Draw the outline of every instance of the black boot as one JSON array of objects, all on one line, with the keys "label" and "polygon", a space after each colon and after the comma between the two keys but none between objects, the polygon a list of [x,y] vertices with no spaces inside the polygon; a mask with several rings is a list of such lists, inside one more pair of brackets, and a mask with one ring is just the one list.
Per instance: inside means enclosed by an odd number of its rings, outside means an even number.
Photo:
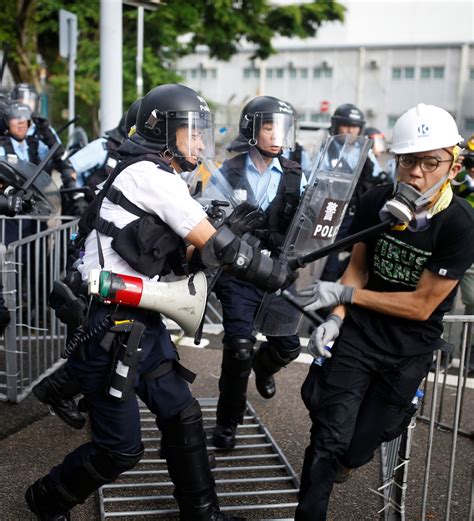
[{"label": "black boot", "polygon": [[220,392],[216,416],[217,424],[213,432],[212,440],[215,447],[228,450],[235,447],[237,424],[242,423],[246,405],[247,387],[251,369],[254,341],[247,339],[233,339],[231,342],[224,343],[219,388]]},{"label": "black boot", "polygon": [[273,376],[275,374],[292,361],[298,357],[301,350],[301,345],[290,351],[279,351],[277,347],[273,344],[265,342],[260,347],[253,357],[252,366],[255,373],[256,382],[256,386],[259,393],[263,398],[268,399],[272,398],[276,392],[275,380]]},{"label": "black boot", "polygon": [[70,499],[70,500],[61,494],[47,476],[38,480],[25,491],[25,499],[30,510],[34,513],[38,520],[43,521],[70,521],[70,515],[69,510],[77,503]]},{"label": "black boot", "polygon": [[230,450],[234,448],[236,444],[236,436],[237,424],[233,423],[227,425],[217,424],[214,428],[212,435],[212,441],[214,446],[221,449]]},{"label": "black boot", "polygon": [[84,427],[86,420],[84,416],[79,412],[77,405],[73,397],[81,392],[78,384],[67,372],[64,367],[61,367],[32,388],[33,393],[38,400],[43,403],[50,406],[58,417],[68,425],[79,430]]},{"label": "black boot", "polygon": [[167,422],[162,428],[163,436],[166,441],[166,447],[165,454],[171,479],[175,486],[174,495],[178,503],[180,512],[180,521],[239,521],[244,518],[229,517],[220,511],[215,490],[215,484],[210,470],[201,410],[197,401],[193,401],[180,415]]}]

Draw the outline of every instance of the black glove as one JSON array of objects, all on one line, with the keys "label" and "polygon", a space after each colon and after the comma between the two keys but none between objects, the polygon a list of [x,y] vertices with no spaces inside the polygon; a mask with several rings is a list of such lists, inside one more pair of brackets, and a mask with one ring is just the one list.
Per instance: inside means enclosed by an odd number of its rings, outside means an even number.
[{"label": "black glove", "polygon": [[80,193],[73,196],[72,203],[72,210],[74,215],[77,216],[82,216],[89,203],[88,203],[86,199],[82,193]]},{"label": "black glove", "polygon": [[259,208],[248,203],[243,203],[238,205],[224,222],[237,236],[242,237],[244,233],[253,231],[264,227],[266,223],[266,214],[261,210]]},{"label": "black glove", "polygon": [[14,194],[7,195],[3,194],[0,194],[0,215],[4,215],[12,217],[20,213],[23,207],[23,200],[21,196]]},{"label": "black glove", "polygon": [[201,257],[204,264],[208,267],[217,267],[222,266],[232,274],[241,279],[254,284],[261,289],[272,292],[289,287],[297,279],[297,273],[290,268],[286,262],[279,259],[274,259],[264,254],[256,247],[238,237],[226,226],[222,226],[206,243],[201,250]]},{"label": "black glove", "polygon": [[32,116],[32,120],[34,123],[38,132],[44,131],[48,129],[50,126],[48,119],[38,113],[33,113]]}]

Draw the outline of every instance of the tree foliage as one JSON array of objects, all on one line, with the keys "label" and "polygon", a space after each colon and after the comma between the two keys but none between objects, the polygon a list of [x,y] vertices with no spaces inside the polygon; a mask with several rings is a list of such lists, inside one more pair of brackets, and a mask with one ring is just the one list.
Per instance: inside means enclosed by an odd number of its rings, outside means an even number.
[{"label": "tree foliage", "polygon": [[[145,92],[154,85],[181,80],[174,66],[177,59],[194,51],[197,45],[208,45],[210,56],[227,61],[237,52],[239,43],[244,40],[255,45],[254,57],[265,59],[274,52],[270,41],[275,35],[305,37],[314,36],[323,21],[343,20],[344,7],[335,0],[319,0],[300,4],[274,5],[267,0],[197,0],[187,2],[180,0],[168,0],[153,11],[145,10],[145,33],[143,75]],[[60,109],[67,105],[67,61],[59,57],[59,9],[66,9],[78,15],[79,39],[76,75],[76,111],[81,117],[81,125],[97,130],[97,116],[99,101],[99,51],[100,39],[99,28],[100,0],[11,0],[6,3],[4,14],[9,23],[0,25],[0,45],[7,53],[8,65],[16,82],[30,82],[41,88],[41,73],[46,70],[53,120],[59,121]],[[137,9],[123,5],[123,67],[124,103],[126,108],[135,98],[135,66]]]}]

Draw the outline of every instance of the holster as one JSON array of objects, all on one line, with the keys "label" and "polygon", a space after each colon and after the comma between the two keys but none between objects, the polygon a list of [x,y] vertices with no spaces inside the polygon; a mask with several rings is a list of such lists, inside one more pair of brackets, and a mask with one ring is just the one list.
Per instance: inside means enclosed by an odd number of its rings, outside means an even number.
[{"label": "holster", "polygon": [[142,351],[141,346],[141,339],[145,331],[145,324],[135,321],[124,321],[112,326],[101,341],[100,346],[108,352],[112,352],[112,359],[109,376],[106,385],[106,393],[111,396],[121,401],[125,401],[134,396],[137,371],[141,358]]}]

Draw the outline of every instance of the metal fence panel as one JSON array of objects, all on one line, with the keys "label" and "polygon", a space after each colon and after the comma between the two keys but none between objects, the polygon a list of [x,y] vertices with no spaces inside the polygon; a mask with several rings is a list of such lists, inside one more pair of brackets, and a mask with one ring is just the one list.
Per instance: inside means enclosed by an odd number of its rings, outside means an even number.
[{"label": "metal fence panel", "polygon": [[[443,481],[445,485],[445,496],[444,520],[449,521],[452,517],[453,497],[456,491],[455,480],[456,465],[466,464],[457,457],[459,436],[474,439],[474,427],[471,416],[465,415],[469,402],[466,398],[468,390],[468,375],[470,350],[474,320],[474,316],[460,315],[446,315],[444,319],[445,335],[449,335],[454,324],[461,325],[459,352],[459,363],[455,374],[448,374],[449,365],[444,363],[440,352],[436,358],[435,371],[426,378],[424,384],[425,397],[417,420],[428,424],[428,434],[425,446],[415,448],[425,452],[425,470],[422,491],[419,501],[419,521],[432,520],[432,516],[428,511],[430,486],[433,478],[432,470],[434,454],[433,446],[437,432],[449,432],[451,437],[449,463]],[[409,486],[408,473],[412,440],[416,434],[414,421],[405,434],[389,443],[383,444],[381,452],[382,458],[382,484],[376,492],[384,496],[384,521],[404,521],[406,507],[405,503],[407,486]],[[464,504],[469,505],[469,521],[473,520],[474,486],[474,475],[473,473],[469,497],[464,498]],[[441,476],[435,475],[438,480]]]},{"label": "metal fence panel", "polygon": [[[18,226],[15,232],[17,239],[7,245],[0,243],[0,267],[6,304],[10,313],[11,321],[5,331],[3,350],[0,346],[0,399],[18,402],[27,396],[31,388],[44,374],[55,369],[61,362],[60,356],[64,345],[66,334],[66,327],[56,319],[54,312],[48,305],[48,296],[52,288],[53,282],[63,274],[67,255],[67,244],[78,220],[62,219],[47,220],[43,219],[15,219],[10,220],[2,219],[0,230],[3,239],[7,240],[8,233],[7,228],[12,224]],[[25,222],[28,226],[29,235],[24,233]]]}]

